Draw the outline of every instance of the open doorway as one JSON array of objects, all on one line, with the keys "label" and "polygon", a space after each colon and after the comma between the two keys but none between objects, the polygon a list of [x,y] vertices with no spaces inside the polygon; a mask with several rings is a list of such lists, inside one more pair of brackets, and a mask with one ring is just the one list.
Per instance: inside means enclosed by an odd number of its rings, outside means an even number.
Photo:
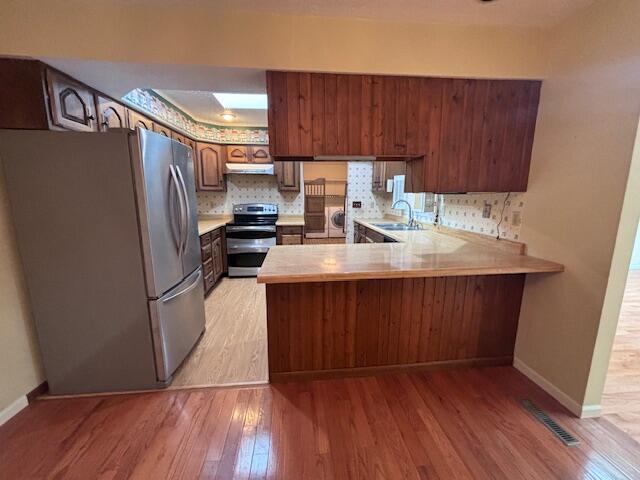
[{"label": "open doorway", "polygon": [[607,419],[626,432],[636,440],[640,442],[640,228],[636,236],[630,266],[609,366],[602,401],[603,414]]},{"label": "open doorway", "polygon": [[305,234],[304,243],[311,244],[345,243],[347,221],[346,216],[348,162],[305,162],[303,166],[305,207],[304,206],[305,226]]}]

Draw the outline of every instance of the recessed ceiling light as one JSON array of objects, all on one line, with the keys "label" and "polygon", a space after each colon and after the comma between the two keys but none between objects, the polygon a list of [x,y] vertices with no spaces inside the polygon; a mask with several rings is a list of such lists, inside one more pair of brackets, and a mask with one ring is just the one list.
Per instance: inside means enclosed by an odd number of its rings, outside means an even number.
[{"label": "recessed ceiling light", "polygon": [[224,109],[267,109],[267,94],[251,94],[229,93],[213,93],[214,96]]},{"label": "recessed ceiling light", "polygon": [[225,112],[219,115],[226,121],[232,121],[235,119],[236,115],[230,112]]}]

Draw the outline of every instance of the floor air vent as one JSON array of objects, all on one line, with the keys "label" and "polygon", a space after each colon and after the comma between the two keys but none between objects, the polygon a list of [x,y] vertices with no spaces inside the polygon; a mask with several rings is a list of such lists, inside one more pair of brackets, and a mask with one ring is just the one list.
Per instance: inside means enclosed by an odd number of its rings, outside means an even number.
[{"label": "floor air vent", "polygon": [[566,446],[574,446],[579,444],[579,440],[565,430],[559,425],[541,409],[529,400],[521,400],[522,405],[537,419],[556,435]]}]

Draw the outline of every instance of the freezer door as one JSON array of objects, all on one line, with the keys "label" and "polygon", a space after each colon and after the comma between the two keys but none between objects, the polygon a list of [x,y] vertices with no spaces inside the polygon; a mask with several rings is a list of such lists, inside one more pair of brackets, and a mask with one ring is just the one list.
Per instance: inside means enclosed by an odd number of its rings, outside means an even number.
[{"label": "freezer door", "polygon": [[195,187],[194,166],[192,156],[192,150],[181,143],[173,141],[173,155],[175,171],[178,177],[185,210],[184,236],[183,237],[182,255],[183,271],[185,276],[194,271],[201,263],[201,254],[197,223],[197,201]]},{"label": "freezer door", "polygon": [[186,209],[183,198],[181,185],[173,164],[172,141],[162,135],[139,128],[132,138],[132,151],[142,242],[144,254],[148,296],[155,299],[179,283],[185,277],[182,261],[182,249],[186,219]]},{"label": "freezer door", "polygon": [[202,267],[200,267],[177,286],[158,299],[150,301],[150,308],[154,342],[157,375],[159,381],[166,382],[180,365],[189,353],[205,329],[204,294]]}]

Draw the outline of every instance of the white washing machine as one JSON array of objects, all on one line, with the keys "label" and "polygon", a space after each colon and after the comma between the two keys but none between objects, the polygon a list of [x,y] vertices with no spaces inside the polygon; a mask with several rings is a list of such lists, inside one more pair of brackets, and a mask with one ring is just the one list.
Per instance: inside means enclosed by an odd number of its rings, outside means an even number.
[{"label": "white washing machine", "polygon": [[329,227],[329,237],[334,238],[342,238],[346,237],[346,230],[345,226],[346,218],[344,208],[343,206],[329,206],[328,209],[328,215],[329,219],[328,223]]}]

